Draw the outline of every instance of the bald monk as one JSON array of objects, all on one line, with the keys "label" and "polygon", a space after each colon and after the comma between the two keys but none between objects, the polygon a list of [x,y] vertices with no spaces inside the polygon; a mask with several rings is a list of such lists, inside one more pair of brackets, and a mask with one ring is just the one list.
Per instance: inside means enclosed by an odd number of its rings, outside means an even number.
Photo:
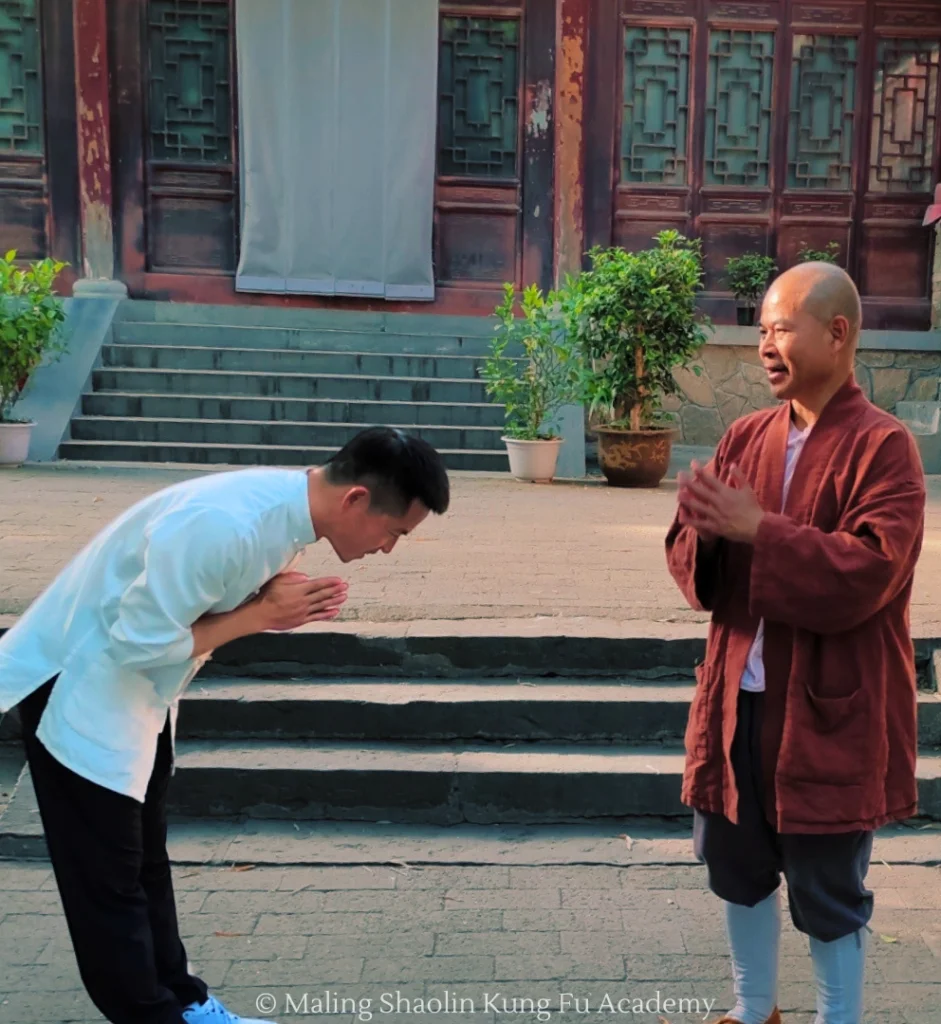
[{"label": "bald monk", "polygon": [[853,369],[861,322],[860,299],[852,281],[841,269],[825,264],[804,264],[776,278],[762,305],[759,354],[779,406],[740,419],[723,436],[712,463],[680,478],[677,515],[666,542],[669,569],[692,608],[713,613],[688,725],[683,801],[694,809],[694,849],[707,868],[710,888],[724,903],[733,970],[735,1006],[718,1024],[777,1024],[780,875],[787,879],[791,918],[808,937],[818,990],[816,1024],[860,1024],[862,1013],[866,935],[874,898],[865,885],[875,828],[916,812],[916,681],[909,615],[913,576],[922,543],[925,501],[923,471],[913,437],[895,418],[871,405],[856,384]]}]

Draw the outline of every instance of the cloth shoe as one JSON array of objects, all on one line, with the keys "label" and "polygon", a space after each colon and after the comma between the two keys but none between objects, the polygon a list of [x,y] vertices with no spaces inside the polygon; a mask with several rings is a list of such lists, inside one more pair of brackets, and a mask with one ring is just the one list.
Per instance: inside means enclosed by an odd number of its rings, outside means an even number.
[{"label": "cloth shoe", "polygon": [[275,1024],[275,1022],[253,1018],[247,1018],[241,1017],[229,1011],[214,997],[210,996],[205,1004],[192,1004],[183,1011],[183,1016],[188,1024]]},{"label": "cloth shoe", "polygon": [[[765,1023],[766,1024],[782,1024],[782,1018],[778,1009],[775,1009]],[[724,1016],[714,1023],[717,1024],[741,1024],[730,1016]]]}]

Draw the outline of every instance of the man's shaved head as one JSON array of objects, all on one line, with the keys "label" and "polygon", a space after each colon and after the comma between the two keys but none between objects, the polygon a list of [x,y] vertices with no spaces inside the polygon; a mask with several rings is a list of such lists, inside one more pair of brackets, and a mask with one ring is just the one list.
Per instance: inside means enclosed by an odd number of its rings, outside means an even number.
[{"label": "man's shaved head", "polygon": [[781,289],[791,293],[792,301],[814,316],[821,324],[828,325],[838,316],[845,317],[849,326],[850,342],[855,349],[862,323],[862,309],[859,293],[849,274],[838,266],[821,262],[809,262],[800,264],[780,275],[772,284],[772,289]]},{"label": "man's shaved head", "polygon": [[810,262],[798,265],[779,276],[768,289],[762,306],[760,356],[768,374],[771,390],[776,397],[803,403],[808,408],[835,392],[852,374],[862,321],[860,296],[852,280],[844,270],[828,263]]}]

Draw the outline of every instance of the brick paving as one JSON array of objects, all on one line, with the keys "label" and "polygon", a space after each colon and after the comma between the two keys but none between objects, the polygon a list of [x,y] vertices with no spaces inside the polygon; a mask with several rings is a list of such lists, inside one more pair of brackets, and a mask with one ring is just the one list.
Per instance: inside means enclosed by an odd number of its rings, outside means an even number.
[{"label": "brick paving", "polygon": [[[300,1017],[338,1021],[428,1022],[450,1019],[484,1023],[548,1020],[588,1024],[616,1019],[677,1024],[715,1018],[706,1008],[724,1009],[731,990],[724,934],[715,898],[703,890],[704,871],[690,867],[502,866],[401,867],[176,868],[175,874],[182,929],[193,966],[231,1007],[247,1014],[271,997],[266,1014],[281,1022]],[[80,984],[50,870],[44,863],[0,864],[0,1019],[9,1024],[101,1021]],[[875,864],[869,878],[878,898],[869,961],[867,1024],[934,1024],[941,1021],[941,876],[937,868]],[[787,922],[782,946],[781,1003],[787,1024],[811,1024],[813,1005],[812,972],[805,941]],[[700,1000],[698,1012],[679,1011],[670,1000]],[[444,1011],[429,1001],[446,1000]]]},{"label": "brick paving", "polygon": [[[273,995],[275,1008],[262,1014],[283,1022],[302,1015],[327,1021],[427,1022],[451,1019],[512,1024],[546,1019],[589,1024],[620,1019],[676,1024],[704,1019],[706,1003],[724,1010],[731,990],[722,921],[700,868],[687,866],[387,866],[341,867],[175,868],[183,928],[193,965],[232,1008],[251,1014],[260,995]],[[669,483],[656,492],[625,492],[594,484],[522,485],[504,477],[456,475],[452,511],[393,553],[349,569],[352,595],[342,627],[359,632],[394,631],[676,635],[702,631],[702,618],[685,609],[663,566],[662,540],[676,497]],[[139,497],[193,474],[189,471],[108,467],[28,469],[0,474],[0,621],[11,622],[98,529]],[[78,979],[50,870],[46,864],[0,862],[0,1022],[100,1022]],[[869,878],[877,894],[866,1021],[870,1024],[941,1024],[941,875],[938,868],[876,863]],[[925,548],[916,585],[912,624],[919,635],[941,637],[941,480],[933,479]],[[781,999],[787,1024],[811,1024],[813,1002],[812,975],[805,941],[787,924],[783,945]],[[333,556],[315,545],[302,566],[311,573],[336,573]],[[0,808],[19,761],[11,749],[0,761]],[[700,1000],[699,1013],[678,1012],[671,1000]],[[582,1001],[560,1011],[563,993]],[[443,1012],[431,1000],[451,1000]]]},{"label": "brick paving", "polygon": [[[548,487],[521,484],[505,476],[456,474],[452,509],[444,519],[431,521],[390,556],[373,558],[344,570],[351,584],[350,599],[339,627],[365,631],[470,631],[581,635],[678,635],[701,631],[703,618],[686,608],[665,569],[661,543],[673,512],[676,491],[669,482],[656,491],[624,491],[597,484],[558,484]],[[0,473],[0,614],[6,622],[21,613],[71,557],[107,522],[141,497],[194,474],[180,470],[111,468],[31,468]],[[913,605],[913,628],[921,636],[941,637],[941,477],[929,481],[931,500],[926,538]],[[321,544],[311,547],[301,568],[312,573],[337,573],[339,564]]]}]

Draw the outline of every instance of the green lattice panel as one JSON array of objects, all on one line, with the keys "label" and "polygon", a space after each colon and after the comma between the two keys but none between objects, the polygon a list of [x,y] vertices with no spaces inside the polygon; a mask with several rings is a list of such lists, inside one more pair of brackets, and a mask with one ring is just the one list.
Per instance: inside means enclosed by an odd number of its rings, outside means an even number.
[{"label": "green lattice panel", "polygon": [[937,111],[941,42],[936,40],[892,38],[878,40],[877,50],[869,183],[871,191],[929,193],[932,189],[933,156],[937,126]]},{"label": "green lattice panel", "polygon": [[514,178],[518,176],[520,61],[520,23],[518,19],[490,17],[443,17],[441,22],[439,86],[438,172],[443,175],[489,178]]},{"label": "green lattice panel", "polygon": [[41,47],[36,0],[0,0],[0,151],[33,154],[42,154],[44,147],[41,59]]},{"label": "green lattice panel", "polygon": [[769,184],[772,124],[774,32],[714,29],[710,33],[705,118],[705,185],[765,187]]},{"label": "green lattice panel", "polygon": [[852,160],[855,124],[855,95],[857,76],[857,41],[854,37],[827,35],[794,35],[789,118],[787,188],[850,190],[852,186]]},{"label": "green lattice panel", "polygon": [[682,185],[687,183],[688,164],[687,143],[689,108],[690,31],[686,29],[654,28],[628,26],[625,31],[624,75],[621,157],[621,179],[625,182]]},{"label": "green lattice panel", "polygon": [[205,164],[223,164],[231,161],[231,107],[230,10],[228,0],[150,0],[148,16],[149,82],[150,97],[149,118],[150,155],[152,159]]}]

